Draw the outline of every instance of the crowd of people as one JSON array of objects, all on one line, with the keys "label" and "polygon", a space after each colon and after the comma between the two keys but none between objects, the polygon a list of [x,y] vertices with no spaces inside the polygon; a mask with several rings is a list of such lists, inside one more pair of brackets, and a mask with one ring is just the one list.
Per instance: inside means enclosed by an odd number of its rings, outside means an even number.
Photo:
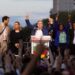
[{"label": "crowd of people", "polygon": [[[32,57],[34,56],[32,54],[29,56],[24,56],[23,49],[23,36],[24,34],[22,33],[22,29],[19,21],[15,21],[14,26],[13,24],[13,28],[11,31],[10,29],[8,25],[9,25],[9,20],[11,19],[7,16],[2,17],[2,23],[0,23],[0,75],[22,75],[20,74],[24,75],[24,74],[23,74],[21,73],[24,73],[25,69],[30,70],[28,69],[27,68],[28,63],[31,63],[28,65],[32,64],[31,65],[33,64],[34,65],[34,69],[32,65],[31,67],[31,71],[32,71],[30,75],[75,75],[75,22],[72,23],[70,18],[69,20],[68,20],[66,25],[64,25],[58,21],[59,17],[58,14],[54,19],[50,17],[49,19],[48,17],[48,21],[46,25],[44,25],[42,20],[38,20],[37,24],[36,25],[32,25],[29,20],[29,16],[27,16],[25,17],[25,21],[27,25],[28,28],[32,30],[31,33],[31,35],[37,35],[41,36],[46,35],[51,36],[52,40],[51,39],[49,49],[50,53],[50,57],[47,62],[46,58],[42,59],[36,60],[38,62],[33,61],[33,63],[31,62],[29,62],[37,56]],[[39,50],[41,48],[40,46]],[[37,63],[41,62],[40,63],[40,64]],[[27,75],[29,74],[25,74],[25,75]],[[33,68],[33,72],[32,70]]]}]

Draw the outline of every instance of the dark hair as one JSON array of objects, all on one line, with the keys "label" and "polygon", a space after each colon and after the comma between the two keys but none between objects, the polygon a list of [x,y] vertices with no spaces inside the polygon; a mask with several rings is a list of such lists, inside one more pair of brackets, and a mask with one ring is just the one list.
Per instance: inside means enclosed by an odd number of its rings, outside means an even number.
[{"label": "dark hair", "polygon": [[19,21],[15,21],[15,24],[16,22],[19,26],[20,24],[20,22]]},{"label": "dark hair", "polygon": [[64,29],[64,25],[61,23],[59,23],[59,27],[62,26],[63,26]]},{"label": "dark hair", "polygon": [[59,23],[59,27],[60,25],[64,26],[64,24],[63,23]]},{"label": "dark hair", "polygon": [[7,16],[3,16],[2,18],[2,22],[3,22],[8,19],[10,18]]}]

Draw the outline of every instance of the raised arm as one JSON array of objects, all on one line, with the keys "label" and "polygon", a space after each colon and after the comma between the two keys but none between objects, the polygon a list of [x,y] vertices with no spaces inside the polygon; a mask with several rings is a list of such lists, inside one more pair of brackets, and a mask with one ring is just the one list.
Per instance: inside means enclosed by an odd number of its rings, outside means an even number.
[{"label": "raised arm", "polygon": [[54,29],[57,33],[59,27],[58,18],[58,16],[56,16],[54,20]]},{"label": "raised arm", "polygon": [[32,29],[35,27],[30,23],[29,18],[29,16],[27,16],[25,17],[25,21],[27,25],[27,27],[28,27]]},{"label": "raised arm", "polygon": [[72,28],[72,23],[70,18],[69,18],[66,25],[65,26],[65,31],[68,32],[70,28],[71,30]]}]

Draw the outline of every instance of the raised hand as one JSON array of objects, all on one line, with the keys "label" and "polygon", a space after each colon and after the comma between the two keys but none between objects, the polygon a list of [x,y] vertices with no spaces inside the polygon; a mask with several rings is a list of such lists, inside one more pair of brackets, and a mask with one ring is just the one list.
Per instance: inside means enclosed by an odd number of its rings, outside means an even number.
[{"label": "raised hand", "polygon": [[53,18],[48,18],[48,19],[51,25],[52,23],[53,25]]},{"label": "raised hand", "polygon": [[55,17],[55,20],[58,21],[59,17],[58,13]]},{"label": "raised hand", "polygon": [[27,15],[26,14],[25,19],[29,19],[29,15]]}]

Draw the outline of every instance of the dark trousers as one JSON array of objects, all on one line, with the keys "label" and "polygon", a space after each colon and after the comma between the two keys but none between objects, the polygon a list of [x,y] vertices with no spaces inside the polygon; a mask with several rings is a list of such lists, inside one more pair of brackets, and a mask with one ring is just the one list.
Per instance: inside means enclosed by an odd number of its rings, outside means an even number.
[{"label": "dark trousers", "polygon": [[70,45],[70,53],[71,55],[75,55],[75,44],[71,44],[73,45]]},{"label": "dark trousers", "polygon": [[60,49],[60,54],[61,52],[62,57],[64,57],[64,53],[67,47],[67,44],[62,43],[64,44],[60,43],[59,45]]},{"label": "dark trousers", "polygon": [[55,43],[53,42],[50,43],[50,48],[54,58],[58,55],[57,47],[53,44]]}]

